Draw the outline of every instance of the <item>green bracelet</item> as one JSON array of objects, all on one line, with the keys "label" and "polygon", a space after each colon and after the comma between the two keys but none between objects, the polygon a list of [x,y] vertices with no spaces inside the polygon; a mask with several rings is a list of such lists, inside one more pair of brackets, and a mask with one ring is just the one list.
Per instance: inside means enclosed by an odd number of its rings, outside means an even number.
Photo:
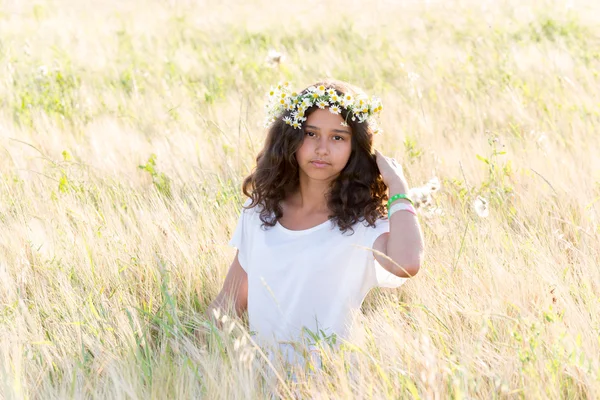
[{"label": "green bracelet", "polygon": [[388,204],[388,209],[389,209],[393,202],[400,199],[404,199],[408,201],[413,205],[414,205],[413,201],[405,194],[396,194],[389,199]]}]

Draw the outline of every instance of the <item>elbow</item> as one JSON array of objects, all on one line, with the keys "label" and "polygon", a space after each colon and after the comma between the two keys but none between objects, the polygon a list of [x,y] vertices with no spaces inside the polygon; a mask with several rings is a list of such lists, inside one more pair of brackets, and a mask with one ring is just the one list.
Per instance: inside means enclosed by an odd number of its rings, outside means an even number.
[{"label": "elbow", "polygon": [[409,278],[415,276],[419,271],[421,267],[422,263],[422,257],[420,256],[409,259],[405,259],[394,262],[394,267],[391,272],[396,276],[404,278]]},{"label": "elbow", "polygon": [[397,272],[398,273],[394,273],[399,277],[406,278],[414,277],[419,271],[421,266],[420,263],[409,263],[411,264],[400,265],[402,266],[396,268]]}]

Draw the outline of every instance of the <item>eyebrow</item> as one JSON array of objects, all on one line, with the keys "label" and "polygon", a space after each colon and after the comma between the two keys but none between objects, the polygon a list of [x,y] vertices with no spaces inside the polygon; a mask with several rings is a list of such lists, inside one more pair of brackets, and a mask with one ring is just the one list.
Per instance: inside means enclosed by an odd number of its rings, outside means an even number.
[{"label": "eyebrow", "polygon": [[[336,132],[345,133],[351,135],[351,132],[347,130],[339,129],[334,129],[331,131]],[[310,125],[306,125],[306,128],[310,128],[315,130],[319,130],[320,132],[320,128],[315,126]]]}]

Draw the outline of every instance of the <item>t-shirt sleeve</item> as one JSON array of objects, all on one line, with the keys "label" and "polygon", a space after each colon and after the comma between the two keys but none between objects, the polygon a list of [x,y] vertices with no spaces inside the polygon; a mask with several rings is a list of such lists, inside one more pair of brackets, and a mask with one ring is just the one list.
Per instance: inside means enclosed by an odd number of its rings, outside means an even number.
[{"label": "t-shirt sleeve", "polygon": [[[400,286],[408,280],[408,278],[402,278],[395,275],[388,271],[378,263],[374,256],[373,251],[371,250],[368,257],[368,268],[370,269],[369,274],[372,287],[396,288]],[[366,245],[369,249],[373,249],[374,244],[376,240],[380,235],[389,231],[389,219],[381,219],[376,222],[376,226],[367,228],[367,232]]]},{"label": "t-shirt sleeve", "polygon": [[[239,215],[236,227],[229,241],[229,245],[236,248],[238,251],[238,260],[242,268],[247,272],[247,249],[249,240],[248,236],[249,222],[249,210],[242,208]],[[244,204],[244,206],[248,206],[251,202],[249,198]]]}]

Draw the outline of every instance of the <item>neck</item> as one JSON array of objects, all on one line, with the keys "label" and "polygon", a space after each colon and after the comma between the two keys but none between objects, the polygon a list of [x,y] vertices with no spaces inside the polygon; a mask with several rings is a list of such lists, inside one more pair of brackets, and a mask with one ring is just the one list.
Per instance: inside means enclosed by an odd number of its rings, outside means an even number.
[{"label": "neck", "polygon": [[295,201],[298,207],[308,212],[329,212],[326,195],[328,192],[332,181],[317,181],[301,173],[299,178],[299,186]]}]

